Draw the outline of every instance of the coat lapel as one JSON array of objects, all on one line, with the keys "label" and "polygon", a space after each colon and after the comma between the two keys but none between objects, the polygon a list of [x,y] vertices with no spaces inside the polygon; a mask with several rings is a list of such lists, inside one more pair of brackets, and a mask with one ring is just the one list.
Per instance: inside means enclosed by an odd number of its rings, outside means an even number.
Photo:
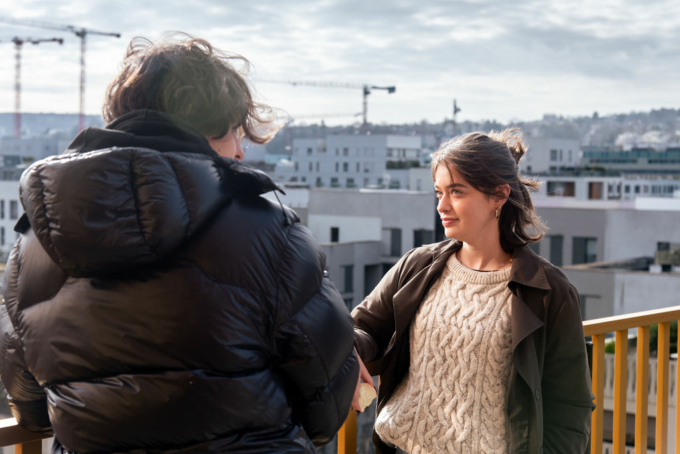
[{"label": "coat lapel", "polygon": [[430,286],[439,276],[442,272],[450,255],[461,246],[454,241],[450,241],[444,248],[437,248],[433,247],[430,254],[426,257],[427,263],[420,264],[416,269],[420,270],[402,286],[394,295],[393,300],[395,323],[395,337],[390,346],[401,338],[410,325],[424,297]]}]

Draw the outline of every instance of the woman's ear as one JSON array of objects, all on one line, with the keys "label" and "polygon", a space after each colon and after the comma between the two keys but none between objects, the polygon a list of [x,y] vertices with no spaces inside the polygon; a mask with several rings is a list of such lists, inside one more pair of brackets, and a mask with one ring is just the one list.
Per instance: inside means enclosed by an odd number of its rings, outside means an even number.
[{"label": "woman's ear", "polygon": [[496,192],[498,195],[494,199],[495,203],[500,203],[499,207],[500,207],[505,204],[507,200],[509,197],[511,190],[509,184],[504,184],[497,187]]}]

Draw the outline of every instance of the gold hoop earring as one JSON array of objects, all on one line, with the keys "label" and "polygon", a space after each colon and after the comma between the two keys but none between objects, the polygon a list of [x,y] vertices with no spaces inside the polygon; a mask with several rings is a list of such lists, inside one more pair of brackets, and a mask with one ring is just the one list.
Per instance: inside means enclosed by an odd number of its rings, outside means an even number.
[{"label": "gold hoop earring", "polygon": [[499,217],[499,213],[500,209],[498,207],[495,211],[495,218],[498,219]]}]

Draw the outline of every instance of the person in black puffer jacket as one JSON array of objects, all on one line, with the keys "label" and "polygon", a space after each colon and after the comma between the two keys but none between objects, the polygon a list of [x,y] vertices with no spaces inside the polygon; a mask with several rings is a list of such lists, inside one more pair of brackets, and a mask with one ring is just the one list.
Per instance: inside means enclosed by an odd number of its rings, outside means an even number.
[{"label": "person in black puffer jacket", "polygon": [[260,144],[268,138],[257,132],[262,113],[230,58],[204,41],[185,36],[156,43],[132,40],[121,72],[108,88],[104,112],[107,128],[88,128],[77,136],[64,154],[33,163],[21,177],[20,194],[25,213],[15,228],[21,234],[12,250],[5,272],[5,293],[0,316],[0,373],[9,404],[19,424],[34,432],[55,433],[54,453],[149,452],[311,453],[332,439],[348,415],[360,370],[353,348],[353,322],[342,299],[325,272],[325,256],[293,211],[259,196],[278,187],[263,173],[238,162],[243,156],[238,133]]}]

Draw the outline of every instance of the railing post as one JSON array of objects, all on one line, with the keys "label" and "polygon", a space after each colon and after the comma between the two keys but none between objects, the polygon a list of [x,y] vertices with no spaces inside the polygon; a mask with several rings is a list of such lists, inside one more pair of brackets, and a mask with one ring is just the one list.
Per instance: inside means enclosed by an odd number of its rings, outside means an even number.
[{"label": "railing post", "polygon": [[627,388],[627,367],[628,345],[628,330],[616,330],[615,357],[615,376],[614,399],[613,432],[613,454],[625,454],[626,442],[626,418]]},{"label": "railing post", "polygon": [[42,440],[33,440],[35,441],[26,442],[15,445],[15,454],[42,454]]},{"label": "railing post", "polygon": [[655,454],[667,454],[668,418],[669,382],[669,364],[670,342],[670,322],[659,323],[658,328],[657,367],[657,385],[656,408],[656,421]]},{"label": "railing post", "polygon": [[[680,355],[678,355],[676,363],[676,409],[675,407],[676,417],[675,448],[675,453],[680,453],[680,389],[677,388],[680,386]],[[679,353],[680,352],[680,348],[675,347]],[[678,325],[680,328],[680,321],[678,321]]]},{"label": "railing post", "polygon": [[593,368],[592,374],[593,392],[595,395],[595,401],[596,408],[592,415],[591,442],[591,454],[602,454],[603,448],[603,444],[604,386],[605,356],[604,352],[605,346],[605,334],[592,335],[593,349],[593,356],[592,360]]},{"label": "railing post", "polygon": [[636,375],[636,402],[635,425],[635,454],[647,454],[648,440],[648,407],[649,359],[649,326],[638,327],[637,346]]},{"label": "railing post", "polygon": [[337,439],[338,445],[338,454],[356,454],[357,450],[357,411],[351,410],[345,422],[338,433]]}]

